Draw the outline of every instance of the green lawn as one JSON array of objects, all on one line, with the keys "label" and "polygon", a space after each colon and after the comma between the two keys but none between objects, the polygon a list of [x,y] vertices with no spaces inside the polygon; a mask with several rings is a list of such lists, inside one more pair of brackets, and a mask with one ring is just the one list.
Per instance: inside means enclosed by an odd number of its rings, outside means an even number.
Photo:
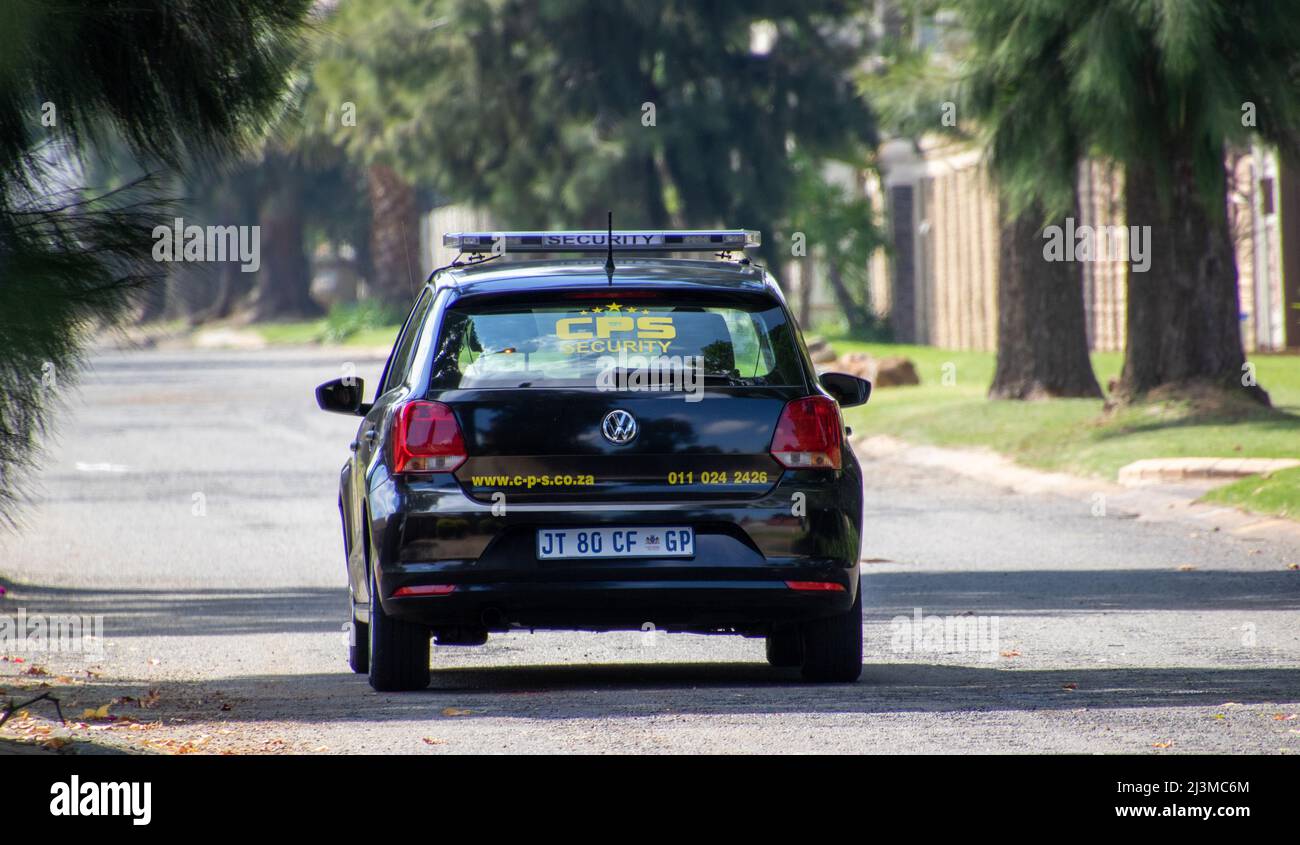
[{"label": "green lawn", "polygon": [[[856,434],[888,434],[914,442],[956,447],[989,447],[1029,466],[1113,479],[1121,466],[1146,457],[1300,457],[1300,355],[1254,355],[1259,382],[1270,392],[1276,411],[1234,406],[1209,412],[1195,410],[1183,401],[1135,407],[1104,416],[1100,400],[992,401],[984,397],[995,367],[993,353],[951,351],[918,346],[860,343],[830,337],[836,352],[865,351],[875,356],[902,355],[914,360],[921,378],[921,386],[883,389],[875,393],[867,406],[846,411],[846,419]],[[1260,510],[1300,514],[1300,473],[1280,473],[1265,483],[1253,478],[1214,493],[1220,500]],[[1103,386],[1118,373],[1123,359],[1119,353],[1093,354],[1094,371]]]},{"label": "green lawn", "polygon": [[1241,507],[1251,510],[1300,520],[1300,467],[1278,472],[1268,476],[1246,478],[1211,491],[1205,496],[1205,500]]},{"label": "green lawn", "polygon": [[251,328],[258,333],[270,344],[300,345],[330,342],[350,346],[389,347],[393,344],[401,328],[399,324],[358,328],[342,338],[331,337],[327,317],[314,320],[254,324]]}]

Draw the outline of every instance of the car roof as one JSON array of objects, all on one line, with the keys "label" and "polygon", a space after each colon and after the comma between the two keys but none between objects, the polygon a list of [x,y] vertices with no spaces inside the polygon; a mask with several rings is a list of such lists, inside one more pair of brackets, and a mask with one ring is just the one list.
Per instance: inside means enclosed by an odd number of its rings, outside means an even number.
[{"label": "car roof", "polygon": [[[533,260],[508,263],[493,261],[470,266],[449,267],[435,274],[432,283],[439,288],[450,286],[463,295],[506,293],[555,289],[601,287],[611,284],[605,272],[604,259]],[[761,266],[736,261],[617,257],[611,285],[615,288],[637,287],[642,288],[670,287],[682,289],[719,289],[731,291],[760,292],[767,290],[769,277]]]}]

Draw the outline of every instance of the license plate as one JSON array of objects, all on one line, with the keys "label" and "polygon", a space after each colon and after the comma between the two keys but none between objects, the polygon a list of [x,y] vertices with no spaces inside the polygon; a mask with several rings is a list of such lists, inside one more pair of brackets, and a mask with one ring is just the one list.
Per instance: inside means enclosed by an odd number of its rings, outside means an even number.
[{"label": "license plate", "polygon": [[537,535],[537,556],[539,560],[556,559],[662,557],[690,557],[694,555],[694,535],[692,527],[602,527],[591,528],[539,529]]}]

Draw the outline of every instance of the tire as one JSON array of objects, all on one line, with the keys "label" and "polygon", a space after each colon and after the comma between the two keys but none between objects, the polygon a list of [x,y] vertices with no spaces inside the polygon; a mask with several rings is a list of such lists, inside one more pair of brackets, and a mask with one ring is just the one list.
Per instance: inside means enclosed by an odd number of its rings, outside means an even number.
[{"label": "tire", "polygon": [[849,611],[829,617],[808,621],[802,627],[803,651],[802,675],[807,680],[815,682],[849,683],[858,680],[861,674],[863,653],[861,591],[860,586],[854,602]]},{"label": "tire", "polygon": [[359,674],[367,674],[369,669],[369,623],[357,622],[354,614],[350,621],[348,655],[348,663],[353,672]]},{"label": "tire", "polygon": [[800,667],[803,662],[803,644],[800,630],[796,628],[778,628],[768,635],[766,639],[766,653],[767,661],[774,667],[783,668]]},{"label": "tire", "polygon": [[369,636],[369,683],[374,690],[381,692],[412,691],[426,688],[430,680],[430,631],[425,627],[388,616],[383,609],[379,599],[379,592],[371,565],[370,570],[370,593],[368,630]]}]

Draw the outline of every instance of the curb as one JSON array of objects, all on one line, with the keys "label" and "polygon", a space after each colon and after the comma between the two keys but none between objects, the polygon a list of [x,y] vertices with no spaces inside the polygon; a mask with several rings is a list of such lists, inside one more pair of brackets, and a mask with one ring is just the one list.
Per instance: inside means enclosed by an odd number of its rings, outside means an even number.
[{"label": "curb", "polygon": [[[1054,494],[1089,502],[1098,494],[1104,495],[1112,512],[1151,522],[1176,521],[1210,530],[1221,530],[1245,538],[1283,543],[1291,549],[1300,548],[1300,522],[1197,501],[1207,489],[1230,480],[1233,476],[1217,476],[1212,479],[1180,478],[1174,483],[1162,478],[1136,486],[1124,486],[1110,480],[1037,470],[1019,465],[1006,456],[988,449],[961,449],[917,445],[886,435],[876,435],[852,440],[856,453],[869,460],[891,460],[917,467],[939,470],[1008,489],[1021,494]],[[1239,464],[1249,459],[1221,459]]]},{"label": "curb", "polygon": [[1157,483],[1175,483],[1188,481],[1209,482],[1224,482],[1256,475],[1268,474],[1300,465],[1299,459],[1234,458],[1188,457],[1184,458],[1164,458],[1139,460],[1121,468],[1118,473],[1118,482],[1124,486],[1135,486]]}]

